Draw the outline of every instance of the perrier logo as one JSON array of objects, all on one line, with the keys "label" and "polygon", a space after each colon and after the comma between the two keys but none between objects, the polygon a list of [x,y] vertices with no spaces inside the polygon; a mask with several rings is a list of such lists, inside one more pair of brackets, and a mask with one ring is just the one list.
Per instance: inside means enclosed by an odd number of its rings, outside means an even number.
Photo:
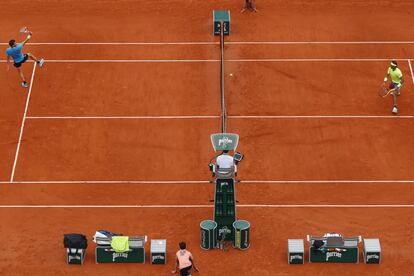
[{"label": "perrier logo", "polygon": [[112,254],[113,262],[115,262],[115,259],[118,258],[123,258],[128,259],[128,253],[122,252],[124,253],[117,253],[115,252]]},{"label": "perrier logo", "polygon": [[222,148],[227,148],[228,144],[232,144],[233,142],[234,141],[230,139],[226,136],[224,136],[224,137],[218,140],[218,143],[219,147],[222,146]]},{"label": "perrier logo", "polygon": [[298,254],[299,255],[290,255],[290,261],[292,262],[294,260],[301,260],[302,261],[303,260],[303,256]]},{"label": "perrier logo", "polygon": [[367,255],[367,261],[369,261],[371,259],[375,259],[379,260],[379,255],[375,254],[371,254],[373,255]]},{"label": "perrier logo", "polygon": [[152,257],[152,261],[159,260],[160,260],[164,261],[165,259],[164,255],[153,255]]},{"label": "perrier logo", "polygon": [[332,257],[336,257],[341,258],[342,256],[342,254],[338,252],[327,252],[326,255],[326,261],[328,261],[328,259]]}]

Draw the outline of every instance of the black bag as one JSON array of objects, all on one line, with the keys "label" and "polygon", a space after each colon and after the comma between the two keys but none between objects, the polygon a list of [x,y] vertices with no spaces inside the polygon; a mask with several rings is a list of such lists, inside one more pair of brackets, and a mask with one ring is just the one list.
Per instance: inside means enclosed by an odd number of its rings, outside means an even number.
[{"label": "black bag", "polygon": [[[64,234],[64,246],[65,248],[82,249],[86,249],[87,247],[87,239],[85,235],[72,233],[73,234]],[[78,250],[77,249],[75,254],[76,254]]]},{"label": "black bag", "polygon": [[319,249],[324,245],[324,241],[322,240],[315,240],[314,239],[313,244],[314,249]]}]

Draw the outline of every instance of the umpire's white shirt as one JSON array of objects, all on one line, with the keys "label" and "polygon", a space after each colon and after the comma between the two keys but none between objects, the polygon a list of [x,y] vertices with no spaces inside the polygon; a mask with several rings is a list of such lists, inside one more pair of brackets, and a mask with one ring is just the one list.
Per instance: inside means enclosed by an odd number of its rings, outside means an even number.
[{"label": "umpire's white shirt", "polygon": [[217,157],[216,162],[217,166],[220,168],[226,169],[231,168],[234,166],[234,161],[232,156],[226,154],[222,154]]}]

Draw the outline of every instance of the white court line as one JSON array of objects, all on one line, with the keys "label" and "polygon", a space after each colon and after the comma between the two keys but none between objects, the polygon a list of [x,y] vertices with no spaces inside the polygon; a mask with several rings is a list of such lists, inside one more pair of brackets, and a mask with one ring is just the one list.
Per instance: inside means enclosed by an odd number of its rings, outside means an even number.
[{"label": "white court line", "polygon": [[29,116],[25,118],[28,119],[216,119],[221,117],[219,116],[214,115],[210,115],[202,116],[204,115],[197,116],[193,116],[189,115],[187,116],[183,115],[185,116]]},{"label": "white court line", "polygon": [[408,60],[410,70],[413,83],[414,85],[414,75],[411,63],[411,60]]},{"label": "white court line", "polygon": [[371,184],[392,183],[414,183],[414,180],[241,180],[241,183],[254,183],[275,184],[334,184],[341,183],[356,184],[354,183],[360,184],[364,183],[366,184],[373,183]]},{"label": "white court line", "polygon": [[[331,45],[340,44],[348,45],[357,44],[367,45],[370,44],[414,44],[414,41],[227,41],[226,44],[235,45],[288,45],[325,44]],[[29,42],[28,45],[104,45],[168,45],[216,45],[220,42],[202,41],[196,41],[192,42],[190,41],[188,42],[32,42],[34,43]],[[0,45],[8,45],[8,42],[2,42]]]},{"label": "white court line", "polygon": [[[369,62],[388,61],[391,59],[387,58],[277,58],[273,59],[272,58],[268,59],[227,59],[224,61],[231,62]],[[406,58],[397,58],[399,59],[394,59],[399,61],[406,60]]]},{"label": "white court line", "polygon": [[[393,115],[383,115],[379,116],[371,115],[230,115],[226,118],[233,119],[413,119],[414,115],[397,116]],[[188,116],[185,115],[181,116],[29,116],[25,119],[39,120],[44,119],[78,119],[76,120],[85,119],[216,119],[221,117],[213,115]]]},{"label": "white court line", "polygon": [[275,116],[269,115],[230,115],[226,117],[228,118],[239,119],[344,119],[342,118],[351,119],[372,119],[370,118],[379,119],[393,119],[397,118],[402,119],[410,119],[414,118],[414,114],[413,116],[392,116],[386,115],[382,116],[366,115],[309,115],[307,116],[303,115],[297,116],[299,115],[289,115],[283,116],[273,115]]},{"label": "white court line", "polygon": [[23,135],[24,128],[25,124],[26,116],[28,110],[30,99],[32,89],[33,85],[36,68],[36,63],[32,63],[34,64],[31,79],[27,98],[24,112],[22,120],[20,132],[16,150],[15,157],[11,174],[10,182],[13,182],[14,178],[15,171],[18,159],[20,147]]},{"label": "white court line", "polygon": [[[213,180],[154,180],[149,181],[141,180],[74,180],[52,180],[38,181],[40,180],[32,181],[29,180],[25,181],[0,181],[0,184],[211,184]],[[240,185],[253,183],[254,184],[345,184],[374,184],[391,183],[395,184],[414,183],[414,180],[240,180]]]},{"label": "white court line", "polygon": [[6,181],[0,181],[0,184],[57,184],[206,184],[211,182],[207,180],[155,180],[151,181],[139,180],[126,180],[116,181],[112,180],[108,181],[102,180],[83,180],[75,181],[67,180],[69,181],[62,180],[58,181],[12,181],[14,182]]},{"label": "white court line", "polygon": [[[150,45],[148,46],[157,45],[218,45],[221,43],[219,42],[211,42],[205,41],[207,42],[35,42],[31,43],[31,42],[27,43],[27,45],[55,45],[59,46],[59,45],[63,46],[68,45],[81,45],[79,46],[86,45],[103,45],[101,46],[110,45],[137,45],[135,46],[144,45]],[[7,43],[0,43],[0,45],[10,45]],[[235,43],[231,43],[234,44],[238,44],[237,42]],[[411,44],[409,43],[402,43],[405,44]],[[380,44],[382,43],[377,43]]]},{"label": "white court line", "polygon": [[129,59],[124,59],[104,60],[106,59],[100,60],[90,60],[86,59],[84,60],[45,60],[46,62],[51,63],[190,63],[211,62],[220,62],[220,60],[218,59],[143,59],[141,60],[133,59],[127,60]]},{"label": "white court line", "polygon": [[242,205],[237,204],[237,207],[254,208],[414,208],[414,204],[291,204],[287,205],[277,204],[240,204]]},{"label": "white court line", "polygon": [[312,44],[319,45],[326,44],[330,45],[341,44],[347,45],[358,44],[364,45],[373,44],[414,44],[414,41],[254,41],[250,42],[246,41],[241,41],[237,42],[226,41],[225,44],[242,45],[250,45],[248,44],[255,45],[303,45]]},{"label": "white court line", "polygon": [[[141,59],[143,60],[137,59],[85,59],[71,60],[45,60],[46,62],[51,63],[189,63],[212,62],[219,62],[222,60],[216,59]],[[389,58],[278,58],[274,59],[226,59],[225,62],[370,62],[389,61]],[[414,59],[414,58],[398,58],[397,61],[405,61],[409,59]],[[0,60],[0,62],[6,62],[6,60]]]},{"label": "white court line", "polygon": [[[93,59],[71,60],[46,60],[45,58],[45,62],[50,63],[188,63],[211,62],[219,62],[222,60],[216,59]],[[0,62],[4,62],[3,63],[7,62],[7,60],[0,60]]]},{"label": "white court line", "polygon": [[[242,208],[414,208],[414,205],[410,204],[345,204],[291,204],[287,205],[279,204],[238,204],[237,207]],[[0,208],[213,208],[215,205],[0,205]]]},{"label": "white court line", "polygon": [[0,208],[210,208],[215,207],[212,205],[0,205]]}]

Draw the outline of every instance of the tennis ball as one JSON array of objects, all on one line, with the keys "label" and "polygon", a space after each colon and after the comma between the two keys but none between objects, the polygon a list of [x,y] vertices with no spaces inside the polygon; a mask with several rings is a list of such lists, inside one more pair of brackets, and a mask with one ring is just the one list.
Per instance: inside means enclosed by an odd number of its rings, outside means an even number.
[{"label": "tennis ball", "polygon": [[230,77],[233,77],[233,73],[230,73]]}]

